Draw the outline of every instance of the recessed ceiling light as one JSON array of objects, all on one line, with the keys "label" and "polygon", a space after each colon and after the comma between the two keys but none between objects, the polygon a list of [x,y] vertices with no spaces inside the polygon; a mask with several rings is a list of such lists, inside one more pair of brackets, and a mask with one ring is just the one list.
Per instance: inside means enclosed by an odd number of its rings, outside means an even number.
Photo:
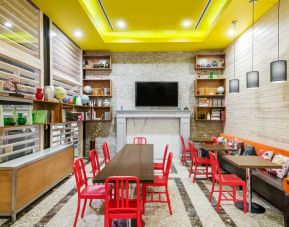
[{"label": "recessed ceiling light", "polygon": [[234,35],[234,30],[232,29],[228,31],[228,35],[231,37],[235,36]]},{"label": "recessed ceiling light", "polygon": [[55,37],[56,35],[57,34],[53,31],[50,31],[50,35],[51,37]]},{"label": "recessed ceiling light", "polygon": [[116,22],[118,23],[117,24],[118,28],[122,29],[126,28],[126,24],[125,21],[121,20],[120,20]]},{"label": "recessed ceiling light", "polygon": [[83,35],[82,31],[78,30],[77,29],[74,33],[75,36],[78,37],[82,37]]},{"label": "recessed ceiling light", "polygon": [[192,25],[192,21],[188,19],[186,19],[182,21],[182,26],[185,28],[191,27]]},{"label": "recessed ceiling light", "polygon": [[8,28],[11,28],[13,26],[12,23],[11,23],[7,21],[7,22],[4,23],[4,26]]}]

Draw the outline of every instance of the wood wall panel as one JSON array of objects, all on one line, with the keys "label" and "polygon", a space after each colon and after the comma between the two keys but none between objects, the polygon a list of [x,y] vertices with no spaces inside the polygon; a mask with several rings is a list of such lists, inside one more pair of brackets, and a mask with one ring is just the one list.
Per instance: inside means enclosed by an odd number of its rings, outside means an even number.
[{"label": "wood wall panel", "polygon": [[12,208],[12,171],[1,171],[0,174],[0,180],[1,184],[0,191],[0,212],[3,213],[7,213],[11,212]]},{"label": "wood wall panel", "polygon": [[[270,62],[277,60],[277,6],[275,6],[257,22],[255,26],[254,45],[254,70],[260,71],[260,88],[251,90],[246,88],[246,73],[252,69],[251,58],[251,41],[252,29],[248,30],[239,37],[236,42],[236,76],[240,81],[240,94],[228,94],[226,99],[227,111],[227,118],[225,128],[225,134],[230,134],[236,136],[288,150],[289,142],[289,82],[274,84],[270,84]],[[289,63],[289,44],[288,40],[289,22],[289,1],[281,1],[280,30],[280,59],[286,59]],[[224,73],[227,79],[227,90],[229,81],[233,76],[233,44],[226,49],[226,59],[227,67]]]}]

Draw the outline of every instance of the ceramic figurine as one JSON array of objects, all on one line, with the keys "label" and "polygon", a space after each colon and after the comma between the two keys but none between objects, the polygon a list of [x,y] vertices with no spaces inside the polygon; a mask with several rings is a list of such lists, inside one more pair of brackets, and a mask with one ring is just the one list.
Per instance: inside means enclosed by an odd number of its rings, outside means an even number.
[{"label": "ceramic figurine", "polygon": [[35,96],[37,100],[42,100],[44,96],[43,91],[43,90],[44,89],[40,88],[35,89],[37,90]]},{"label": "ceramic figurine", "polygon": [[105,66],[105,68],[109,68],[110,66],[110,65],[109,61],[106,61]]},{"label": "ceramic figurine", "polygon": [[213,67],[217,67],[217,61],[213,60],[215,61],[212,61],[212,65]]}]

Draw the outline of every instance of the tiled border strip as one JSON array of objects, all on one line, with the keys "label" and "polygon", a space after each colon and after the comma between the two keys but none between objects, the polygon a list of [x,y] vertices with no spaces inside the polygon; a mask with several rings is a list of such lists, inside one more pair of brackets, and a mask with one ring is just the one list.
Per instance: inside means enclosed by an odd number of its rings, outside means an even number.
[{"label": "tiled border strip", "polygon": [[[220,207],[220,209],[218,213],[217,213],[223,222],[226,226],[234,227],[238,227],[237,226],[233,220],[226,212],[223,208],[221,204]],[[202,191],[205,195],[208,200],[209,200],[210,192],[206,186],[203,182],[203,181],[197,178],[196,182]],[[212,201],[212,205],[215,209],[216,207],[217,201],[213,196]],[[187,163],[186,161],[185,166],[189,172],[190,169],[190,166],[188,162]]]},{"label": "tiled border strip", "polygon": [[175,182],[179,191],[179,193],[181,197],[189,218],[192,226],[195,227],[202,227],[203,225],[197,213],[195,208],[192,203],[188,194],[185,188],[183,183],[180,178],[175,178]]}]

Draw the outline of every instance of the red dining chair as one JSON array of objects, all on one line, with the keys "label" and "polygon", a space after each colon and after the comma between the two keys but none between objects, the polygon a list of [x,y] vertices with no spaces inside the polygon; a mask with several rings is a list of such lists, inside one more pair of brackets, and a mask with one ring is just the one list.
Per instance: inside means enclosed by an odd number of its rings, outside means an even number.
[{"label": "red dining chair", "polygon": [[[234,174],[222,174],[220,168],[216,154],[212,152],[209,152],[210,162],[211,160],[212,178],[212,187],[209,198],[210,202],[212,201],[212,197],[214,192],[219,192],[218,200],[216,209],[218,213],[219,212],[220,204],[221,201],[232,201],[236,204],[236,187],[238,186],[242,186],[243,190],[243,200],[244,212],[245,214],[247,210],[246,195],[246,182],[244,181]],[[223,190],[224,185],[225,186],[231,186],[233,190]],[[215,182],[219,183],[219,190],[215,190]],[[230,195],[229,199],[226,195]],[[225,192],[226,194],[223,193]]]},{"label": "red dining chair", "polygon": [[163,157],[163,161],[160,163],[153,163],[153,166],[154,170],[162,170],[163,174],[164,173],[165,163],[167,155],[168,149],[168,147],[170,146],[166,145],[165,150]]},{"label": "red dining chair", "polygon": [[[173,155],[173,154],[171,151],[168,156],[168,160],[167,161],[165,170],[163,174],[164,175],[154,175],[154,182],[152,183],[144,183],[142,184],[143,206],[143,212],[145,212],[145,203],[150,202],[158,202],[167,203],[169,210],[171,216],[172,214],[171,203],[168,190],[168,184],[169,174],[171,166]],[[165,187],[165,191],[149,191],[148,192],[147,187]],[[164,194],[166,195],[166,200],[161,200],[161,195]],[[147,200],[147,195],[149,194],[150,196],[150,200]],[[158,195],[158,199],[154,199],[154,195]]]},{"label": "red dining chair", "polygon": [[[105,218],[104,227],[110,227],[113,219],[137,219],[137,226],[140,227],[142,226],[142,210],[140,190],[140,183],[138,178],[133,176],[113,176],[107,178],[105,182],[105,187],[106,191],[105,196],[105,210],[104,214]],[[112,197],[110,196],[109,189],[110,185],[114,185],[114,196]],[[135,190],[130,186],[133,184],[135,185]]]},{"label": "red dining chair", "polygon": [[[193,143],[191,142],[193,141],[189,141],[189,145],[191,152],[191,164],[189,176],[190,177],[193,171],[193,166],[194,168],[194,173],[193,182],[197,181],[196,180],[196,176],[199,175],[205,175],[208,180],[208,166],[211,165],[210,159],[206,157],[199,157],[198,154],[198,150],[195,148]],[[205,165],[207,167],[204,169],[199,169],[200,164],[201,166]]]},{"label": "red dining chair", "polygon": [[106,166],[109,162],[110,160],[110,154],[107,142],[104,142],[102,145],[102,149],[104,158],[104,162]]},{"label": "red dining chair", "polygon": [[105,198],[105,189],[104,185],[88,185],[87,177],[84,162],[82,158],[78,158],[74,160],[73,165],[73,169],[75,177],[76,182],[77,194],[78,198],[77,209],[75,218],[73,226],[75,227],[77,223],[80,207],[81,200],[84,200],[83,209],[82,208],[81,218],[83,218],[86,206],[87,200],[95,199],[104,200]]},{"label": "red dining chair", "polygon": [[186,160],[190,160],[190,156],[187,155],[188,152],[190,154],[191,151],[190,148],[185,146],[185,144],[184,139],[182,135],[180,135],[180,137],[182,148],[181,164],[184,165],[184,164]]},{"label": "red dining chair", "polygon": [[89,153],[89,157],[91,165],[93,177],[94,179],[96,176],[100,171],[100,166],[98,156],[96,149],[92,149],[94,150],[90,150]]},{"label": "red dining chair", "polygon": [[134,137],[133,142],[133,144],[147,144],[147,139],[144,137]]}]

